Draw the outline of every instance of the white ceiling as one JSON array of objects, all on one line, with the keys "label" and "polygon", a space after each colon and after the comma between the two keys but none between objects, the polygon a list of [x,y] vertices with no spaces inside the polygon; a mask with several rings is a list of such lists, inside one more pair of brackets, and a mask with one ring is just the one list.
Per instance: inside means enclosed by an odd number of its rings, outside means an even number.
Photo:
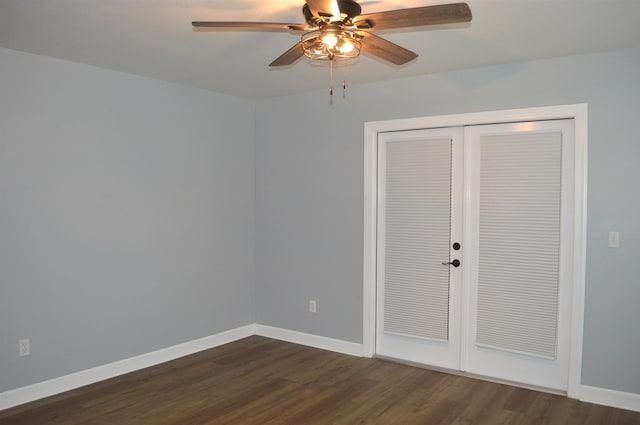
[{"label": "white ceiling", "polygon": [[[237,20],[303,23],[300,0],[0,0],[0,46],[213,90],[218,92],[253,98],[285,95],[328,88],[328,70],[324,67],[314,66],[303,60],[287,68],[269,69],[268,64],[299,40],[298,33],[222,31],[209,32],[193,31],[191,20]],[[640,0],[467,0],[474,16],[470,25],[457,25],[413,31],[375,33],[420,54],[416,61],[399,67],[365,56],[348,69],[348,84],[355,84],[458,69],[635,47],[640,47]],[[447,0],[361,0],[363,13],[447,3]]]}]

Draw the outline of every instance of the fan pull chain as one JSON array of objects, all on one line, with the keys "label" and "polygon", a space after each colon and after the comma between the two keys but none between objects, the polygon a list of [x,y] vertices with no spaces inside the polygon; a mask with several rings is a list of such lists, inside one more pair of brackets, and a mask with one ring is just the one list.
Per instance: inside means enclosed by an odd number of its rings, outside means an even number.
[{"label": "fan pull chain", "polygon": [[342,89],[343,87],[342,98],[345,99],[346,99],[346,86],[347,70],[346,61],[343,65],[343,84]]},{"label": "fan pull chain", "polygon": [[329,63],[330,65],[330,100],[329,104],[332,105],[333,105],[333,60],[330,59]]}]

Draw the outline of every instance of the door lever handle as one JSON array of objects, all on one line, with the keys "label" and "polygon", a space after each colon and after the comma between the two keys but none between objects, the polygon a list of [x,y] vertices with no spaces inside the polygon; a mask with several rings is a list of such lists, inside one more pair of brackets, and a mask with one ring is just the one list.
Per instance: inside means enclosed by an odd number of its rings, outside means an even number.
[{"label": "door lever handle", "polygon": [[453,265],[455,267],[459,267],[461,263],[460,260],[456,259],[453,260],[449,262],[442,262],[443,265]]}]

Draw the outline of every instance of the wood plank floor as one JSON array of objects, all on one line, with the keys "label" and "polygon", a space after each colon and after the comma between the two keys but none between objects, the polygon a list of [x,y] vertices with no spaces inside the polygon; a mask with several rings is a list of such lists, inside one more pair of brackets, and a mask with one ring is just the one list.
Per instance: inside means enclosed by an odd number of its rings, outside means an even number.
[{"label": "wood plank floor", "polygon": [[377,359],[358,358],[261,337],[255,336],[159,365],[0,412],[0,425],[98,424],[103,425],[181,425],[230,424],[248,425],[285,424],[345,424],[424,425],[453,424],[528,425],[536,424],[625,425],[640,425],[640,413],[600,406],[543,393],[408,366]]}]

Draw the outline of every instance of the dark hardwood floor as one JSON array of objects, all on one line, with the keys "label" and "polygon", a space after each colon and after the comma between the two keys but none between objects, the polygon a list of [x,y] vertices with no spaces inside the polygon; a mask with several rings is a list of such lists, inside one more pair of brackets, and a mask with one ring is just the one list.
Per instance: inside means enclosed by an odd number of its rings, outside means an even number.
[{"label": "dark hardwood floor", "polygon": [[0,412],[0,425],[98,424],[103,425],[182,425],[229,424],[252,425],[279,424],[382,424],[386,425],[487,424],[493,425],[566,424],[595,425],[640,424],[640,413],[589,404],[559,396],[442,373],[376,359],[358,358],[261,337],[255,336],[159,365]]}]

